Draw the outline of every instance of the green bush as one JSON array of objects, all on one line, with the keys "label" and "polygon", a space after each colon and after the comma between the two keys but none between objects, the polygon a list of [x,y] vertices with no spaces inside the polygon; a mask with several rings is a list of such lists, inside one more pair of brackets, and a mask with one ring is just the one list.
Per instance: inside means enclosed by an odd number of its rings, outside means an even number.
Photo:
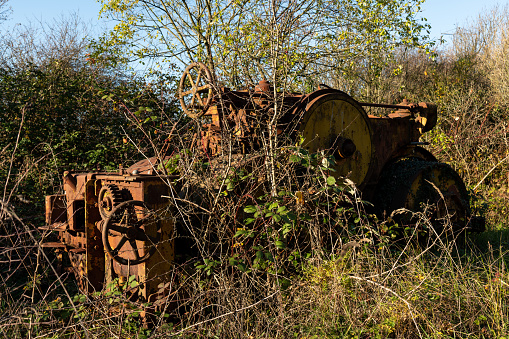
[{"label": "green bush", "polygon": [[[2,96],[0,103],[0,148],[0,184],[7,184],[6,191],[14,195],[22,194],[26,200],[41,203],[44,195],[59,191],[60,178],[64,170],[115,170],[122,164],[127,166],[141,158],[138,148],[144,149],[150,143],[137,124],[128,119],[132,107],[159,107],[162,99],[166,100],[166,104],[157,117],[147,120],[152,115],[149,108],[137,113],[137,120],[152,126],[152,132],[170,118],[175,112],[171,97],[160,97],[167,87],[173,85],[171,77],[163,86],[153,86],[145,81],[117,73],[113,70],[90,64],[77,63],[73,64],[56,61],[50,61],[42,66],[30,65],[17,68],[0,68],[0,89]],[[127,140],[127,136],[136,141],[137,147]],[[114,97],[117,101],[105,100],[105,96]]]}]

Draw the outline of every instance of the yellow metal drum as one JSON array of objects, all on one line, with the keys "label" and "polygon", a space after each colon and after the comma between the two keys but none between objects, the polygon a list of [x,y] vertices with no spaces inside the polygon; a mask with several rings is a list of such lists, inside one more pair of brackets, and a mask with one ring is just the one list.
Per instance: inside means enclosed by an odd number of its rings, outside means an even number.
[{"label": "yellow metal drum", "polygon": [[305,140],[303,145],[311,152],[325,151],[334,155],[337,160],[335,167],[336,172],[332,174],[337,177],[347,177],[360,187],[363,187],[372,169],[372,157],[373,149],[369,119],[363,108],[349,96],[339,91],[332,93],[328,93],[317,97],[308,104],[305,110],[300,127],[300,131]]}]

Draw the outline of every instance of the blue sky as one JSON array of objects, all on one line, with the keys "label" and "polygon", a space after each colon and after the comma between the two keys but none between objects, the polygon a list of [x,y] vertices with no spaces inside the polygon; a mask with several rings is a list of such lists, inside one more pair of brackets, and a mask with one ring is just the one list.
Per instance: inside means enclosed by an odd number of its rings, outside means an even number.
[{"label": "blue sky", "polygon": [[[101,25],[97,19],[100,8],[100,4],[94,0],[9,0],[9,5],[14,9],[8,24],[9,26],[19,23],[26,23],[30,21],[50,21],[61,16],[76,12],[83,18],[85,22],[89,22],[95,25]],[[504,5],[508,3],[508,0],[503,1],[495,0],[427,0],[423,6],[423,16],[427,18],[432,27],[431,36],[434,38],[439,38],[441,34],[453,33],[456,26],[465,24],[466,20],[476,18],[479,13],[484,9],[488,9],[497,4]],[[443,37],[447,38],[447,34]]]},{"label": "blue sky", "polygon": [[[426,0],[423,6],[423,17],[428,18],[428,23],[432,26],[431,37],[438,39],[442,34],[452,34],[457,26],[462,26],[468,20],[475,19],[484,10],[489,10],[498,4],[503,6],[509,3],[509,1],[489,0]],[[447,39],[447,35],[443,37]]]},{"label": "blue sky", "polygon": [[36,20],[48,21],[58,17],[72,13],[77,12],[87,21],[91,20],[96,22],[101,5],[96,0],[8,0],[8,4],[13,10],[11,17],[10,23],[24,23]]}]

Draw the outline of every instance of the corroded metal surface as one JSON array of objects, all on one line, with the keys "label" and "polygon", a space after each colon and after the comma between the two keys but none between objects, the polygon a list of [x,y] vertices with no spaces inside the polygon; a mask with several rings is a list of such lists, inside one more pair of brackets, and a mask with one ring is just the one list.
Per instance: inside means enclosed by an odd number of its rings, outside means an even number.
[{"label": "corroded metal surface", "polygon": [[[64,177],[65,195],[46,196],[46,217],[48,225],[43,230],[58,232],[59,242],[47,242],[41,246],[64,249],[68,254],[81,289],[88,293],[103,289],[104,282],[108,283],[119,277],[125,278],[134,275],[140,284],[139,295],[145,297],[157,292],[157,285],[163,281],[166,273],[170,271],[174,255],[172,236],[173,228],[169,200],[163,196],[168,196],[170,188],[166,182],[176,177],[134,173],[122,169],[117,173],[77,173],[65,172]],[[155,165],[149,159],[134,167],[141,172],[147,172]],[[145,208],[142,213],[138,208],[139,204]]]}]

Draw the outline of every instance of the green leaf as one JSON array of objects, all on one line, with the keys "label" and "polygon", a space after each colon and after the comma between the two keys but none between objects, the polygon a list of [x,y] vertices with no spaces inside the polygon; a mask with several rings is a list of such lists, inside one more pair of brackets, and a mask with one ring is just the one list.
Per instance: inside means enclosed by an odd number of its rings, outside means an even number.
[{"label": "green leaf", "polygon": [[287,210],[286,206],[281,206],[277,209],[277,213],[281,213],[287,211]]},{"label": "green leaf", "polygon": [[332,176],[329,176],[326,181],[327,181],[327,185],[332,186],[336,183],[336,179]]},{"label": "green leaf", "polygon": [[257,210],[256,206],[250,205],[249,205],[244,208],[244,212],[249,213],[253,213],[257,212]]},{"label": "green leaf", "polygon": [[285,237],[289,232],[290,234],[291,228],[292,225],[288,223],[285,223],[282,228],[283,234]]},{"label": "green leaf", "polygon": [[233,266],[234,266],[238,263],[237,256],[238,258],[238,254],[235,254],[235,255],[229,258],[229,264]]},{"label": "green leaf", "polygon": [[256,219],[252,218],[246,218],[244,222],[246,226],[247,225],[248,225],[254,222]]},{"label": "green leaf", "polygon": [[275,242],[275,246],[279,249],[284,249],[286,246],[284,242],[278,240],[278,241]]},{"label": "green leaf", "polygon": [[289,157],[290,162],[297,163],[299,163],[301,160],[302,159],[298,156],[293,154]]},{"label": "green leaf", "polygon": [[234,236],[234,238],[245,234],[248,232],[244,229],[240,229],[238,230],[237,231]]}]

